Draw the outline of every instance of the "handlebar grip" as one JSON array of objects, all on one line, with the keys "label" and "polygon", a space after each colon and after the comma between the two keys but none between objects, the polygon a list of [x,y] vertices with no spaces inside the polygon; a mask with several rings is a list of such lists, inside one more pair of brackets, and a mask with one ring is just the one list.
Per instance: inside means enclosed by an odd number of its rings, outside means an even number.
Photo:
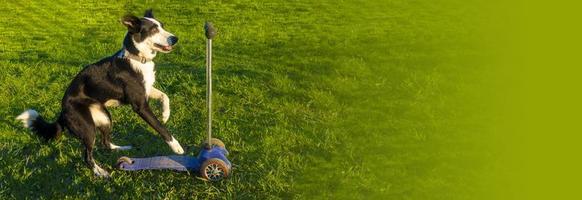
[{"label": "handlebar grip", "polygon": [[210,22],[206,22],[204,26],[205,32],[205,36],[206,34],[207,39],[213,39],[214,37],[217,33],[216,29],[214,28],[212,23]]}]

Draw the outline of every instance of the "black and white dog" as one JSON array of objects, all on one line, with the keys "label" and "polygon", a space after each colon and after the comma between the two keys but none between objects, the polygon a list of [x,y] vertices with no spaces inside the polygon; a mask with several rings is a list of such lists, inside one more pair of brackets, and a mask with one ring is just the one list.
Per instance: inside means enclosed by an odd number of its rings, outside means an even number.
[{"label": "black and white dog", "polygon": [[33,132],[45,139],[58,139],[65,127],[73,135],[80,139],[85,148],[84,157],[86,163],[93,171],[96,176],[108,177],[109,173],[97,165],[92,156],[97,128],[102,135],[101,141],[105,148],[127,150],[132,146],[118,146],[110,142],[110,135],[112,127],[111,116],[106,107],[115,106],[121,104],[129,104],[138,115],[157,131],[174,152],[182,155],[184,151],[179,143],[168,131],[156,117],[148,105],[148,98],[159,99],[163,105],[163,122],[167,121],[170,115],[169,100],[166,94],[153,87],[155,79],[154,63],[152,60],[158,52],[167,53],[171,51],[179,39],[172,34],[166,31],[162,23],[155,19],[151,10],[146,11],[143,19],[130,15],[123,17],[122,23],[129,29],[123,42],[123,48],[113,56],[107,57],[93,64],[87,66],[75,77],[66,91],[62,101],[62,110],[57,120],[52,123],[48,123],[34,110],[28,110],[19,115],[16,119],[21,120],[25,127],[31,128]]}]

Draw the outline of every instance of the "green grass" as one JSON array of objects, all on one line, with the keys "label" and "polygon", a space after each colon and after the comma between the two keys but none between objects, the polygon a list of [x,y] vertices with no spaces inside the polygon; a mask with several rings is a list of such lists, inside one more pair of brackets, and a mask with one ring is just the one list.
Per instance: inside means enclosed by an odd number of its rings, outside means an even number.
[{"label": "green grass", "polygon": [[[472,199],[483,193],[489,152],[483,142],[483,124],[490,119],[471,114],[487,107],[475,96],[493,93],[480,85],[481,73],[487,69],[474,61],[485,59],[487,54],[475,42],[479,35],[478,4],[461,1],[309,1],[305,0],[289,1],[135,1],[121,3],[117,1],[44,1],[3,1],[0,10],[0,118],[0,199],[81,199],[94,198],[129,199],[222,199]],[[105,180],[94,177],[82,162],[81,145],[78,140],[68,135],[56,142],[44,143],[13,118],[27,108],[34,108],[51,121],[60,111],[60,100],[71,79],[82,67],[119,50],[125,30],[117,20],[127,12],[141,14],[149,6],[168,29],[181,39],[175,52],[156,57],[157,79],[156,86],[170,96],[172,111],[167,127],[186,148],[188,155],[195,155],[205,130],[204,38],[202,28],[205,20],[213,21],[220,32],[214,42],[215,105],[214,134],[226,143],[234,168],[231,178],[215,184],[197,179],[196,173],[180,173],[168,171],[122,172],[111,167],[119,156],[141,157],[172,154],[170,148],[129,107],[111,108],[114,127],[113,141],[119,145],[133,145],[134,149],[122,152],[98,149],[94,156],[111,174],[113,178]],[[156,114],[160,114],[160,107],[153,103]]]}]

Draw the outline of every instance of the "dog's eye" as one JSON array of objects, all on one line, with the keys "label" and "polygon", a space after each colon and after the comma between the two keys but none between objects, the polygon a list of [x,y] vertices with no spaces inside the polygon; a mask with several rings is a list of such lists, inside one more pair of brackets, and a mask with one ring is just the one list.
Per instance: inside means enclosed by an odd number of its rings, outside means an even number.
[{"label": "dog's eye", "polygon": [[156,27],[152,27],[150,30],[151,33],[155,33],[159,32],[158,28]]}]

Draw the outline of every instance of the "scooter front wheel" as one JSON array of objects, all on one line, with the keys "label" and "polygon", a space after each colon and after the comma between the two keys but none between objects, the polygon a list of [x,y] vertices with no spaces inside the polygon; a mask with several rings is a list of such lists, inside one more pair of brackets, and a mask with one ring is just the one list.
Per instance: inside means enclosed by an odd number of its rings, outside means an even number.
[{"label": "scooter front wheel", "polygon": [[[212,145],[211,147],[215,146],[225,148],[225,144],[220,140],[216,138],[212,138],[211,141],[211,145]],[[204,140],[201,145],[202,147],[206,147],[208,143],[208,140]]]},{"label": "scooter front wheel", "polygon": [[229,176],[229,169],[226,163],[223,161],[217,158],[213,158],[205,161],[201,166],[200,171],[200,175],[205,179],[211,181],[219,181]]}]

